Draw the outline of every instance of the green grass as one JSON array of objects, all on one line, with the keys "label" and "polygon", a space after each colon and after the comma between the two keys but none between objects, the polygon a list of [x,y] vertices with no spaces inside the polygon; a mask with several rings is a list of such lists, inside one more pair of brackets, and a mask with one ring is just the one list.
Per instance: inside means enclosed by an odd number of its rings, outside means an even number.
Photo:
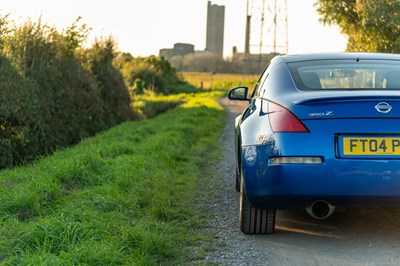
[{"label": "green grass", "polygon": [[5,265],[169,265],[184,264],[202,255],[194,252],[192,247],[208,236],[199,230],[203,225],[193,208],[199,183],[205,180],[203,167],[213,164],[220,151],[217,142],[223,128],[225,112],[215,99],[221,96],[220,91],[175,97],[184,104],[150,120],[128,122],[84,141],[74,147],[56,152],[54,155],[40,159],[34,165],[0,171],[0,264]]},{"label": "green grass", "polygon": [[200,88],[203,83],[203,88],[207,89],[212,88],[212,89],[219,88],[231,89],[235,87],[242,86],[247,86],[250,88],[254,87],[258,79],[258,75],[234,74],[230,74],[218,73],[214,74],[203,72],[181,72],[182,77],[188,82],[194,86]]},{"label": "green grass", "polygon": [[158,95],[150,91],[146,91],[146,93],[139,95],[135,95],[135,98],[131,105],[134,115],[137,120],[140,120],[148,118],[152,118],[160,114],[176,107],[182,104],[189,95],[184,93],[172,95]]}]

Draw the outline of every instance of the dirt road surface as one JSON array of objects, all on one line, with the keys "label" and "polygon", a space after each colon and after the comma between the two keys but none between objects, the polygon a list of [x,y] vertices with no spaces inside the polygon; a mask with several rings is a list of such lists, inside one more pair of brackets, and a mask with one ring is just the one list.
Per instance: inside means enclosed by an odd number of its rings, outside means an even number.
[{"label": "dirt road surface", "polygon": [[321,221],[309,217],[305,210],[285,211],[278,211],[276,232],[272,235],[256,236],[242,234],[239,229],[239,194],[235,191],[234,144],[234,119],[244,108],[243,103],[233,102],[224,99],[220,101],[229,112],[229,118],[224,135],[220,138],[224,153],[211,178],[209,185],[209,189],[199,203],[212,214],[208,230],[220,236],[215,240],[214,248],[206,257],[202,263],[214,265],[400,265],[400,208],[354,208],[339,212],[335,212],[330,218]]}]

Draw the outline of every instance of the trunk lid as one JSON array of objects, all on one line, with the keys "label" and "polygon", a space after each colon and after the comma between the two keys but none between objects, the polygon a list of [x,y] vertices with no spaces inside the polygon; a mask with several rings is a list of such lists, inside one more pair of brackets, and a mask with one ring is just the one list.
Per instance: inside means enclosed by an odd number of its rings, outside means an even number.
[{"label": "trunk lid", "polygon": [[397,91],[389,91],[379,92],[375,91],[343,91],[345,92],[334,91],[295,93],[284,97],[283,105],[288,108],[301,120],[328,119],[352,119],[356,118],[360,119],[375,118],[400,118],[400,93]]}]

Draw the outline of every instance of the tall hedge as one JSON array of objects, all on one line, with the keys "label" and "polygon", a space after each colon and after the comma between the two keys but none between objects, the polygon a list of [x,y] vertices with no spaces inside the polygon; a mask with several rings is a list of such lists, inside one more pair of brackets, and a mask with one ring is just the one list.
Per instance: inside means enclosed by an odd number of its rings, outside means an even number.
[{"label": "tall hedge", "polygon": [[38,155],[48,153],[55,149],[73,144],[84,138],[111,127],[130,118],[130,96],[118,71],[113,68],[109,59],[104,60],[105,57],[113,57],[114,51],[97,42],[92,48],[83,48],[81,38],[85,37],[84,27],[77,27],[76,23],[65,32],[60,33],[53,28],[39,23],[28,22],[21,26],[12,28],[1,40],[2,46],[2,55],[0,55],[0,137],[0,168],[14,165],[34,158]]},{"label": "tall hedge", "polygon": [[120,71],[113,66],[113,60],[116,56],[115,47],[115,42],[111,37],[100,40],[96,40],[91,49],[88,50],[86,54],[87,65],[91,73],[92,73],[96,80],[105,112],[104,115],[108,121],[112,121],[114,123],[119,123],[127,119],[125,118],[131,115],[130,101],[131,101],[129,92],[125,85],[123,77]]},{"label": "tall hedge", "polygon": [[43,116],[47,111],[43,100],[40,94],[38,86],[33,82],[21,76],[5,57],[0,55],[0,167],[10,166],[39,154],[42,149],[40,143],[44,141],[45,137],[45,125]]}]

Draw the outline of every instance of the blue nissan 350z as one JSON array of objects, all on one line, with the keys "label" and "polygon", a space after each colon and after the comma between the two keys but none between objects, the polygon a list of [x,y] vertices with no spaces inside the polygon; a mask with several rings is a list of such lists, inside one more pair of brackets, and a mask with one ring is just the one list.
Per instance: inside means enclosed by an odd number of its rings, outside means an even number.
[{"label": "blue nissan 350z", "polygon": [[240,192],[240,227],[242,232],[248,234],[268,234],[274,232],[276,211],[280,209],[306,208],[309,214],[315,218],[322,219],[329,217],[337,206],[400,206],[400,55],[365,53],[333,53],[331,54],[317,54],[278,56],[271,61],[261,76],[250,96],[248,87],[239,87],[229,91],[229,99],[236,100],[249,101],[249,104],[241,115],[236,118],[236,187]]}]

